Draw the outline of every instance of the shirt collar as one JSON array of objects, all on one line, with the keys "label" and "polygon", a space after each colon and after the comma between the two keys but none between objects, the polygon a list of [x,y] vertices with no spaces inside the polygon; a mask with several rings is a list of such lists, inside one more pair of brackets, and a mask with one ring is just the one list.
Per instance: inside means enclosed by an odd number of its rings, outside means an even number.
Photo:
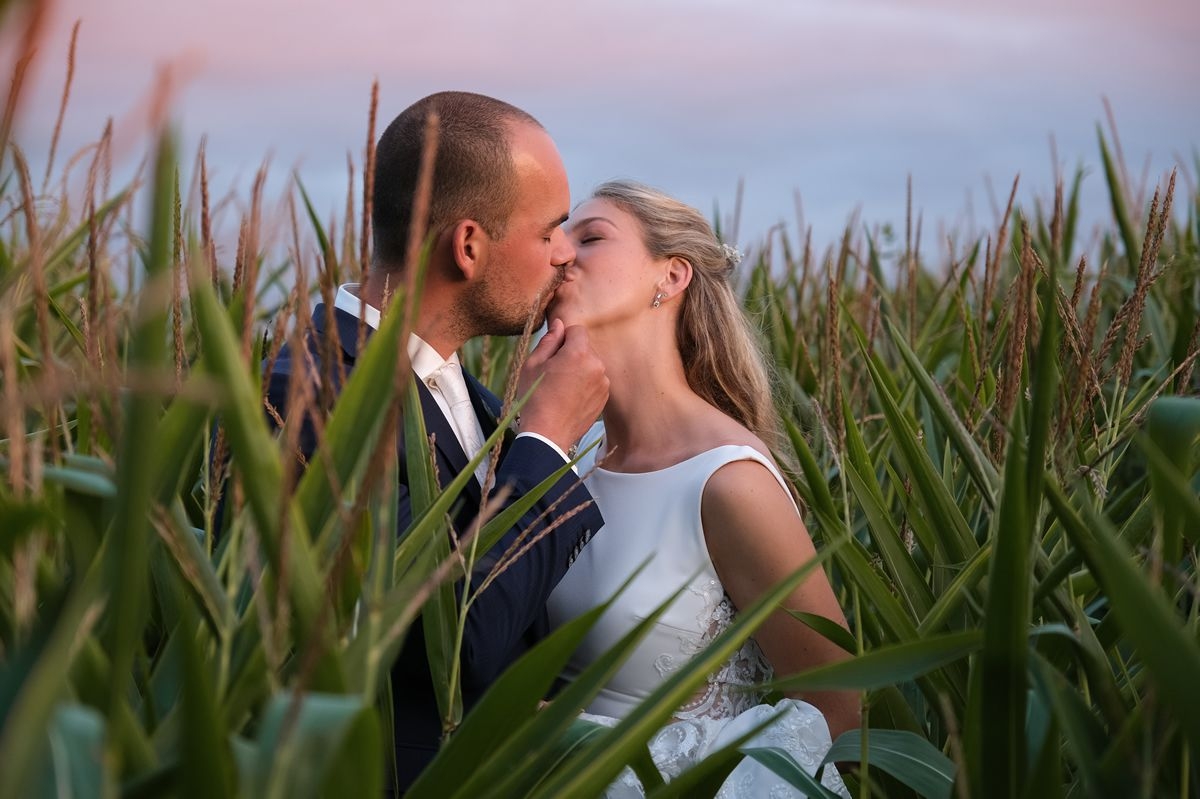
[{"label": "shirt collar", "polygon": [[364,322],[373,330],[377,330],[380,324],[381,315],[378,309],[363,302],[359,295],[360,283],[348,283],[339,286],[334,303],[335,308],[339,309]]},{"label": "shirt collar", "polygon": [[413,370],[420,380],[425,381],[432,375],[450,364],[459,368],[459,361],[457,353],[452,353],[449,358],[443,358],[435,349],[413,332],[409,337],[407,344],[407,350]]},{"label": "shirt collar", "polygon": [[[435,349],[413,332],[407,341],[407,350],[413,370],[420,380],[424,381],[448,364],[458,367],[460,363],[457,353],[452,353],[449,358],[443,358]],[[380,313],[378,309],[362,301],[359,294],[361,283],[349,283],[339,286],[333,306],[357,319],[361,319],[373,330],[378,329],[380,322]]]}]

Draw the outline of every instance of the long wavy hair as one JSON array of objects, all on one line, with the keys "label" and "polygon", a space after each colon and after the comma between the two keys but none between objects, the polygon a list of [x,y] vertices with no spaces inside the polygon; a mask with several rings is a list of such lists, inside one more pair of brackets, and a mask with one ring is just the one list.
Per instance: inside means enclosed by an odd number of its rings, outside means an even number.
[{"label": "long wavy hair", "polygon": [[627,180],[613,180],[599,185],[591,196],[607,200],[634,216],[640,223],[645,247],[654,258],[682,258],[691,265],[693,277],[684,291],[676,333],[688,384],[702,398],[748,428],[775,451],[781,443],[781,427],[772,396],[770,375],[761,342],[731,287],[731,279],[736,262],[733,252],[719,241],[708,221],[698,210],[650,186]]}]

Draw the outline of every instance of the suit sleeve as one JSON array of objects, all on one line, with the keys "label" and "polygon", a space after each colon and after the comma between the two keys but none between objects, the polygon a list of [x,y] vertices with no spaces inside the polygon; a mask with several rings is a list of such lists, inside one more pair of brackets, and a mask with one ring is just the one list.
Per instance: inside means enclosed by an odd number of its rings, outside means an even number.
[{"label": "suit sleeve", "polygon": [[[577,474],[568,470],[477,563],[471,579],[474,590],[482,584],[504,553],[518,540],[536,543],[498,576],[474,602],[466,620],[462,654],[462,681],[482,686],[492,683],[511,661],[513,651],[527,631],[542,617],[548,598],[579,551],[603,523],[601,514]],[[510,487],[505,507],[537,486],[565,464],[563,457],[547,444],[534,437],[520,437],[514,440],[498,470],[496,485]]]}]

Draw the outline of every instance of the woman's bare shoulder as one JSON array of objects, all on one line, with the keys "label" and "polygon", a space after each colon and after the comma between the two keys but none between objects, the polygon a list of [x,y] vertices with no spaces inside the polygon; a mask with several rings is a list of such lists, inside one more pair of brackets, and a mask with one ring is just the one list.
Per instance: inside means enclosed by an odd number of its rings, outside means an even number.
[{"label": "woman's bare shoulder", "polygon": [[717,409],[712,408],[710,412],[706,412],[693,421],[694,436],[693,441],[696,452],[702,452],[722,446],[746,446],[754,449],[773,463],[775,462],[769,448],[760,438],[744,425]]}]

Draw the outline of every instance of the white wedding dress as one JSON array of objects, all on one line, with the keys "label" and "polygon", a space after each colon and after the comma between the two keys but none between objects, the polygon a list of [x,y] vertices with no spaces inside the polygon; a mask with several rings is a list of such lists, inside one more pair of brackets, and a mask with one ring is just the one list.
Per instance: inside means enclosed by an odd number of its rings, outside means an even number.
[{"label": "white wedding dress", "polygon": [[[592,703],[583,717],[611,726],[731,624],[736,612],[718,579],[708,553],[701,524],[701,496],[708,479],[719,467],[734,461],[753,460],[765,465],[787,490],[774,465],[750,446],[720,446],[661,470],[644,473],[617,473],[594,467],[594,453],[578,468],[603,514],[606,525],[584,547],[549,600],[551,623],[556,627],[610,598],[643,561],[650,562],[594,626],[567,666],[563,677],[571,680],[686,582],[686,588]],[[818,709],[803,701],[786,699],[773,706],[761,704],[761,696],[740,689],[772,678],[772,669],[752,637],[709,678],[701,690],[675,714],[673,721],[651,739],[649,752],[667,781],[778,712],[782,716],[745,746],[781,748],[812,775],[832,744],[826,721]],[[724,783],[717,797],[796,797],[804,795],[756,761],[745,757]],[[607,797],[639,797],[643,787],[628,767],[606,792]],[[838,794],[849,796],[835,768],[830,764],[823,772],[822,783]]]}]

